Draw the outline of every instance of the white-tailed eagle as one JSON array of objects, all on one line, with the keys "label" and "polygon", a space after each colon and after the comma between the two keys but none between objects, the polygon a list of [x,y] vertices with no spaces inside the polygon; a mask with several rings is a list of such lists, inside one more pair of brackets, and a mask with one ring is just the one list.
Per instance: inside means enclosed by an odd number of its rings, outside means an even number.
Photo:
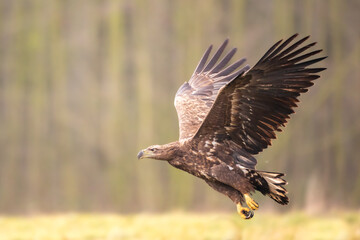
[{"label": "white-tailed eagle", "polygon": [[297,33],[285,41],[279,41],[273,45],[255,65],[251,68],[247,66],[240,68],[246,59],[240,59],[234,63],[228,64],[236,52],[235,48],[223,55],[228,40],[225,41],[209,60],[212,45],[205,52],[189,81],[184,83],[176,93],[175,106],[178,114],[180,134],[179,140],[168,144],[151,146],[139,152],[138,158],[149,158],[168,161],[172,166],[187,172],[206,181],[212,188],[228,196],[237,206],[238,213],[245,219],[250,219],[259,205],[249,196],[256,190],[285,206],[289,201],[284,186],[287,182],[283,179],[284,173],[260,171],[255,168],[257,162],[254,156],[270,145],[272,140],[276,137],[275,133],[284,125],[295,107],[301,93],[307,92],[308,88],[313,85],[313,81],[320,76],[316,74],[326,69],[309,67],[327,57],[310,58],[323,50],[306,51],[316,43],[304,44],[308,37],[295,41]]}]

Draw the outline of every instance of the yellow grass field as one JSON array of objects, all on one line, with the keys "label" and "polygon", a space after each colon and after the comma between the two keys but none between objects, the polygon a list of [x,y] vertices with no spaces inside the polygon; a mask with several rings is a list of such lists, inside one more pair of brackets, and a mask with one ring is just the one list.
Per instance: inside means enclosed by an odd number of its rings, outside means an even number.
[{"label": "yellow grass field", "polygon": [[141,240],[146,239],[204,239],[208,240],[217,239],[230,240],[235,239],[258,240],[262,239],[267,240],[296,239],[300,240],[307,239],[322,239],[326,240],[337,239],[360,239],[360,212],[354,213],[333,214],[326,216],[311,216],[301,213],[278,214],[262,213],[258,212],[252,220],[245,221],[235,214],[202,214],[175,212],[176,213],[154,214],[118,215],[112,214],[74,214],[34,216],[28,217],[0,217],[0,240],[6,239],[27,240],[33,239],[40,240],[55,240],[105,239],[109,240],[118,239],[124,240],[131,239]]}]

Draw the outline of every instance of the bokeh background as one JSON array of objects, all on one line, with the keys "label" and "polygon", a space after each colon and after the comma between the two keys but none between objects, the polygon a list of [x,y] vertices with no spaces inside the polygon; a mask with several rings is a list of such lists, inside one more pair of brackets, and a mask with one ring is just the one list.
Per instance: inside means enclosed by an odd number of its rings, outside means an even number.
[{"label": "bokeh background", "polygon": [[288,37],[297,32],[302,36],[310,35],[328,58],[316,66],[328,68],[310,91],[301,97],[300,107],[283,132],[279,134],[272,147],[258,155],[258,169],[272,171],[286,172],[291,203],[288,207],[277,207],[275,202],[264,197],[257,198],[262,208],[274,211],[305,210],[311,212],[326,212],[332,209],[360,209],[360,32],[360,2],[356,0],[253,1],[247,0],[206,1],[182,0],[125,1],[105,0],[50,0],[0,0],[0,214],[20,214],[66,212],[115,212],[119,213],[160,212],[178,209],[190,211],[235,211],[231,200],[209,188],[205,183],[160,161],[145,160],[137,161],[137,151],[153,144],[163,144],[178,139],[178,123],[173,101],[177,88],[190,77],[205,49],[211,44],[220,45],[225,38],[230,37],[230,46],[238,48],[237,58],[246,57],[252,66],[275,41]]}]

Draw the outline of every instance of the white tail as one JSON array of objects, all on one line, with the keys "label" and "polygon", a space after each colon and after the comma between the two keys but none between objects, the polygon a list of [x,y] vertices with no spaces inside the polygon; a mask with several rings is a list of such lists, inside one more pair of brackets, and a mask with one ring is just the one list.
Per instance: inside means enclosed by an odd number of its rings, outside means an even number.
[{"label": "white tail", "polygon": [[260,171],[256,171],[266,180],[269,189],[267,193],[264,193],[267,195],[277,202],[283,205],[284,205],[288,204],[289,200],[287,196],[286,197],[287,192],[285,188],[282,186],[287,184],[287,183],[284,179],[280,178],[284,176],[284,174],[282,173],[270,172]]}]

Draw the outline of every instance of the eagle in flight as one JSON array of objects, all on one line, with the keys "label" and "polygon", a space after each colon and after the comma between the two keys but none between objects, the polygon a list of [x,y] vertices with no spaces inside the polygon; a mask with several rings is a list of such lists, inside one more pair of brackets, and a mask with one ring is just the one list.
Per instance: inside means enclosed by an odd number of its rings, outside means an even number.
[{"label": "eagle in flight", "polygon": [[284,173],[261,171],[255,168],[257,161],[254,156],[270,145],[272,139],[276,138],[275,134],[287,121],[295,108],[301,93],[307,92],[308,88],[313,85],[313,81],[320,76],[315,74],[326,69],[309,67],[327,57],[323,57],[308,59],[323,50],[317,50],[309,52],[307,50],[317,43],[303,44],[310,37],[308,36],[296,41],[297,33],[285,41],[281,40],[274,44],[251,69],[248,65],[240,68],[246,59],[240,59],[234,63],[229,64],[236,51],[236,47],[222,56],[229,40],[224,42],[209,60],[212,45],[205,52],[189,81],[184,83],[177,91],[174,103],[177,111],[179,122],[179,140],[165,145],[154,145],[138,152],[138,159],[149,158],[168,161],[169,164],[202,179],[214,189],[226,195],[236,204],[238,212],[242,218],[247,219],[252,218],[259,205],[252,199],[251,194],[256,190],[268,196],[280,204],[285,205],[289,202],[287,192],[283,186],[288,183],[283,179]]}]

